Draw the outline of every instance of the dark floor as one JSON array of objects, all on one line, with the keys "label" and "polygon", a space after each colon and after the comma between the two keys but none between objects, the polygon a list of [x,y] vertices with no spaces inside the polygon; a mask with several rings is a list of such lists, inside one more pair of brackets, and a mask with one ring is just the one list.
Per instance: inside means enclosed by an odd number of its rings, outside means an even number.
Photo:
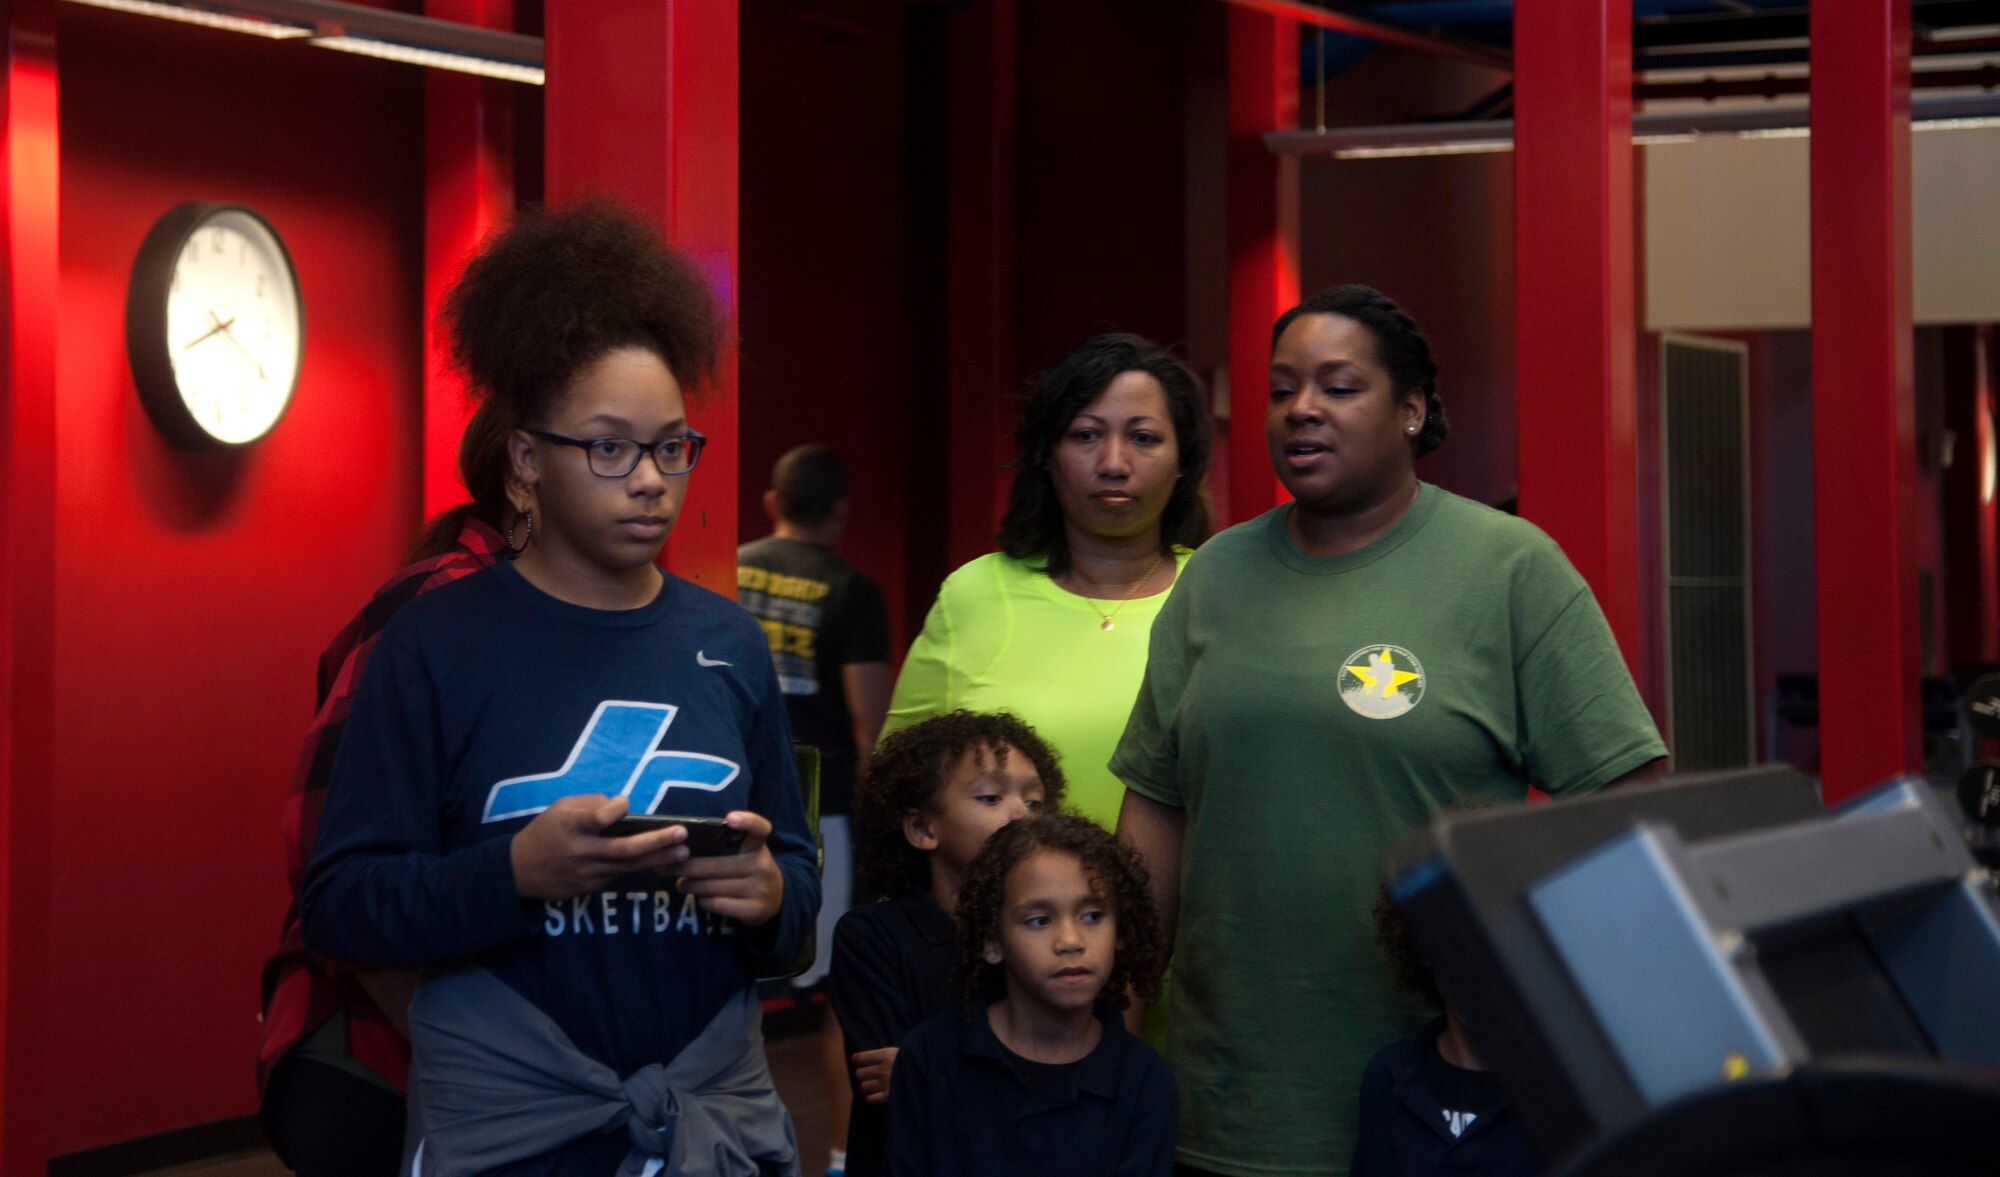
[{"label": "dark floor", "polygon": [[[767,1049],[773,1075],[782,1099],[792,1114],[800,1144],[803,1174],[815,1177],[825,1169],[829,1120],[827,1096],[819,1065],[817,1036],[808,1033],[770,1042]],[[289,1171],[268,1152],[257,1152],[156,1171],[145,1177],[288,1177]]]}]

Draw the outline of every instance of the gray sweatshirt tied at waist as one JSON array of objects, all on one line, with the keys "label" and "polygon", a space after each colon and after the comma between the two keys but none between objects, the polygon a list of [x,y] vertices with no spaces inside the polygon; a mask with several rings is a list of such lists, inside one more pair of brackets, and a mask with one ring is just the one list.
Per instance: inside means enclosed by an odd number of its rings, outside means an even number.
[{"label": "gray sweatshirt tied at waist", "polygon": [[760,1006],[750,986],[723,1007],[697,1037],[667,1064],[650,1064],[621,1080],[609,1067],[582,1053],[548,1015],[482,967],[435,975],[420,987],[409,1009],[412,1058],[404,1172],[412,1177],[466,1177],[550,1151],[581,1137],[624,1125],[632,1145],[616,1177],[649,1177],[663,1171],[676,1177],[796,1177],[800,1168],[794,1127],[774,1088],[763,1047]]}]

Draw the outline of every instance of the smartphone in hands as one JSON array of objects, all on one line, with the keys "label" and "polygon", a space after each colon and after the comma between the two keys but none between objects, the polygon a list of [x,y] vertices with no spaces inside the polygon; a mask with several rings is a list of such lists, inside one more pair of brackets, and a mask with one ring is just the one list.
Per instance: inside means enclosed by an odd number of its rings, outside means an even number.
[{"label": "smartphone in hands", "polygon": [[678,825],[687,828],[686,843],[690,857],[720,856],[740,853],[746,836],[746,831],[730,828],[723,818],[646,814],[626,816],[613,823],[602,832],[605,837],[625,837]]}]

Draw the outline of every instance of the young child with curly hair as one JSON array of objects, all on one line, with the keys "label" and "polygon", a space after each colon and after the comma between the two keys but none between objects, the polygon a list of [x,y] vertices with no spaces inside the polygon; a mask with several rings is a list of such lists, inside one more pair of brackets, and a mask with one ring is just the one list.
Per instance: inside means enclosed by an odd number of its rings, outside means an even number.
[{"label": "young child with curly hair", "polygon": [[1124,1027],[1127,989],[1148,1000],[1157,995],[1165,948],[1141,860],[1104,829],[1081,817],[1050,815],[1013,822],[994,834],[971,864],[958,896],[955,977],[965,1007],[932,1019],[908,1036],[895,1062],[890,1104],[889,1172],[897,1177],[978,1177],[1023,1172],[1130,1177],[1172,1174],[1178,1122],[1177,1088],[1163,1059]]},{"label": "young child with curly hair", "polygon": [[880,1177],[887,1172],[885,1145],[891,1069],[901,1040],[920,1023],[952,1008],[952,917],[966,871],[989,835],[1011,821],[1061,806],[1066,783],[1054,752],[1026,723],[1009,714],[953,711],[893,733],[878,745],[856,790],[853,817],[860,893],[880,901],[851,910],[836,926],[828,984],[830,1002],[846,1038],[855,1097],[850,1114],[846,1177]]}]

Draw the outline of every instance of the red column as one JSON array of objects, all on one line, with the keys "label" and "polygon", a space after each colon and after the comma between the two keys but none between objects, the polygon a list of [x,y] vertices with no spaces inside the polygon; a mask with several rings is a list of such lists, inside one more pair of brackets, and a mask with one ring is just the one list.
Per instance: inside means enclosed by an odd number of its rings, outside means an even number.
[{"label": "red column", "polygon": [[1942,370],[1946,426],[1955,438],[1953,461],[1942,477],[1947,657],[1948,662],[2000,662],[2000,566],[1996,565],[1997,536],[1992,390],[1986,374],[1989,325],[1948,327],[1941,330],[1944,352]]},{"label": "red column", "polygon": [[992,549],[1011,480],[1013,402],[1021,381],[1016,309],[1016,180],[1018,28],[1015,0],[988,0],[948,19],[950,133],[947,148],[948,319],[947,472],[950,497],[948,551],[954,567]]},{"label": "red column", "polygon": [[1220,520],[1233,523],[1248,519],[1278,504],[1282,491],[1270,466],[1264,427],[1270,360],[1270,330],[1277,316],[1299,302],[1298,249],[1298,179],[1296,158],[1273,154],[1262,140],[1267,131],[1296,128],[1299,96],[1299,31],[1296,22],[1239,7],[1229,8],[1227,195],[1229,420],[1226,435],[1228,482]]},{"label": "red column", "polygon": [[734,596],[738,479],[737,357],[735,352],[738,202],[738,5],[722,0],[565,0],[546,6],[545,158],[547,195],[552,202],[591,192],[629,201],[653,215],[669,239],[705,269],[727,317],[731,338],[716,380],[690,393],[692,423],[710,439],[663,557],[675,572],[725,595]]},{"label": "red column", "polygon": [[1811,220],[1815,547],[1822,780],[1825,801],[1835,804],[1896,773],[1921,766],[1916,571],[1911,538],[1917,515],[1912,343],[1910,168],[1910,12],[1904,0],[1850,0],[1813,9],[1811,23]]},{"label": "red column", "polygon": [[1978,580],[1980,588],[1978,660],[2000,662],[2000,507],[1995,506],[2000,493],[2000,438],[1996,438],[1995,421],[1996,403],[1994,374],[1995,364],[1995,334],[1991,323],[1977,327],[1978,346],[1975,351],[1977,397],[1975,402],[1976,422],[1974,433],[1979,474],[1978,505]]},{"label": "red column", "polygon": [[0,8],[0,136],[4,136],[4,163],[0,172],[0,293],[8,333],[0,357],[0,510],[4,510],[6,555],[0,558],[0,1171],[26,1174],[44,1171],[43,1107],[64,1094],[48,1091],[42,1076],[50,909],[50,781],[53,761],[55,398],[58,279],[58,114],[54,0],[17,0]]},{"label": "red column", "polygon": [[[436,324],[443,297],[481,241],[507,214],[513,205],[513,92],[517,84],[431,69],[425,75],[426,228],[425,233],[425,341],[423,511],[426,519],[467,499],[457,471],[457,445],[472,408],[463,379],[450,367],[447,341]],[[426,16],[505,31],[513,28],[513,0],[425,0]]]},{"label": "red column", "polygon": [[1634,220],[1631,132],[1631,5],[1625,0],[1522,0],[1514,17],[1518,483],[1521,512],[1553,536],[1592,588],[1630,666],[1640,670],[1636,510]]}]

